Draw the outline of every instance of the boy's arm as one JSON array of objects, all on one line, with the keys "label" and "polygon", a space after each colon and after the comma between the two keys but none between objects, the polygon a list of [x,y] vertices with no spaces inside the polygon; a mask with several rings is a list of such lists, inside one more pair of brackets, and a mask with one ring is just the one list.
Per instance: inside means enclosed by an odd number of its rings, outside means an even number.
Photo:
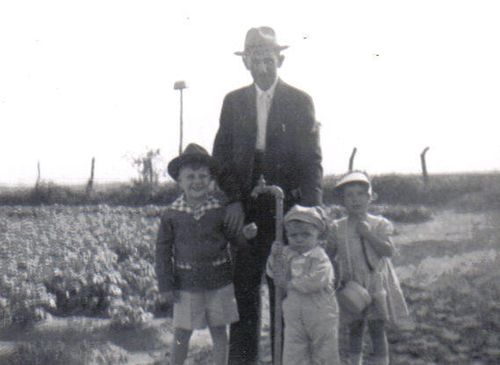
[{"label": "boy's arm", "polygon": [[273,271],[275,263],[274,262],[274,255],[269,255],[267,260],[266,267],[266,274],[271,278],[275,277],[274,276],[274,271]]},{"label": "boy's arm", "polygon": [[157,237],[156,246],[156,254],[155,267],[158,280],[159,290],[161,292],[173,291],[175,287],[174,285],[173,264],[173,243],[174,237],[172,228],[170,223],[164,214],[162,217]]},{"label": "boy's arm", "polygon": [[[274,284],[283,288],[286,288],[287,284],[286,282],[287,278],[287,270],[286,266],[285,253],[283,253],[284,248],[282,242],[274,241],[272,246],[271,253],[268,257],[266,265],[266,274],[274,280]],[[282,260],[279,260],[278,253],[281,249],[282,253],[281,255]],[[278,269],[281,272],[277,272]]]},{"label": "boy's arm", "polygon": [[312,293],[328,287],[333,284],[333,280],[334,274],[332,265],[329,259],[325,254],[320,257],[313,257],[308,259],[312,261],[311,262],[307,271],[298,277],[293,277],[290,282],[289,286],[298,291],[304,293]]}]

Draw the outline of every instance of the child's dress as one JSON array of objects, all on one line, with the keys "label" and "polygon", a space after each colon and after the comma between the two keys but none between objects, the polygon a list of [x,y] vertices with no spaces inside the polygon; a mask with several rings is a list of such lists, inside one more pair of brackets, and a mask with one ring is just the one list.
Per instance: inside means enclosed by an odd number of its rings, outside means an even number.
[{"label": "child's dress", "polygon": [[[283,314],[285,323],[284,332],[283,364],[289,365],[320,364],[328,364],[335,365],[340,364],[338,349],[338,306],[333,288],[334,274],[332,263],[322,248],[318,246],[307,252],[301,254],[285,246],[283,250],[284,263],[287,274],[287,295],[283,302]],[[268,258],[266,274],[273,277],[275,263],[273,253]]]},{"label": "child's dress", "polygon": [[[348,311],[342,311],[342,319],[349,322],[366,318],[370,320],[383,319],[394,325],[399,326],[408,323],[409,317],[408,309],[397,277],[391,261],[389,257],[380,257],[368,242],[362,240],[353,227],[349,227],[348,218],[344,217],[333,222],[331,230],[336,251],[336,260],[339,271],[340,281],[344,283],[353,280],[367,289],[372,297],[372,303],[360,314],[354,314]],[[367,221],[372,231],[379,237],[388,237],[393,234],[394,229],[392,224],[386,218],[368,214]]]}]

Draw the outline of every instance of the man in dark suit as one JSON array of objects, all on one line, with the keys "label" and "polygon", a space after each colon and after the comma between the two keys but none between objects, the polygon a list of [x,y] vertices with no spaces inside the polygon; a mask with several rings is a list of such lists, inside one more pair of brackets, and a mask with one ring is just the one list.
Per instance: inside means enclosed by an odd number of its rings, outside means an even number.
[{"label": "man in dark suit", "polygon": [[[297,203],[307,206],[320,205],[322,200],[322,172],[318,125],[315,119],[313,102],[309,95],[285,83],[278,78],[277,72],[285,58],[280,52],[288,47],[278,45],[273,29],[267,27],[251,28],[246,35],[244,52],[235,52],[241,56],[254,81],[253,84],[231,92],[225,97],[220,117],[220,125],[214,142],[213,156],[220,165],[219,186],[228,195],[229,202],[225,223],[231,231],[238,232],[245,222],[255,222],[258,227],[257,237],[249,242],[247,246],[239,248],[235,254],[234,286],[241,320],[231,326],[230,339],[229,364],[257,364],[260,317],[260,285],[266,262],[275,233],[274,217],[275,205],[273,196],[260,195],[256,200],[249,195],[262,174],[268,184],[281,186],[285,195],[285,211]],[[272,281],[268,278],[270,293],[272,319],[274,301]]]}]

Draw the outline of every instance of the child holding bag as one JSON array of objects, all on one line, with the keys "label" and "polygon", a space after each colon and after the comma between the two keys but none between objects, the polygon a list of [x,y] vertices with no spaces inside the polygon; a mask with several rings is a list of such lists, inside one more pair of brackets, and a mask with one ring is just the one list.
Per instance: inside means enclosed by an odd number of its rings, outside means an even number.
[{"label": "child holding bag", "polygon": [[408,319],[408,309],[398,280],[390,259],[395,250],[391,238],[393,226],[386,218],[367,213],[369,206],[375,197],[369,177],[364,172],[354,171],[343,176],[335,185],[335,190],[347,211],[347,216],[334,221],[331,228],[331,238],[329,249],[335,251],[335,260],[339,268],[340,284],[337,295],[340,306],[342,320],[349,325],[349,365],[362,365],[362,348],[364,331],[367,326],[373,346],[373,365],[389,365],[389,352],[385,326],[389,323],[395,325],[401,324]]}]

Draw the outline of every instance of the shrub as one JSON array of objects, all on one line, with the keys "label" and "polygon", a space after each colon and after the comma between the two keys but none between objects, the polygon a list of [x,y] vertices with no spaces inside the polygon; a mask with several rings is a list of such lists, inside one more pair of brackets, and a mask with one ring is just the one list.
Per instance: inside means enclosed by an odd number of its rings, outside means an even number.
[{"label": "shrub", "polygon": [[[377,215],[381,215],[393,222],[406,223],[420,223],[432,219],[432,210],[426,207],[419,205],[385,205],[387,204],[377,205],[373,204],[369,209],[370,213]],[[331,205],[324,208],[331,220],[347,215],[344,207],[336,205]]]},{"label": "shrub", "polygon": [[[476,174],[442,174],[429,176],[428,184],[424,184],[421,175],[416,175],[388,174],[372,176],[372,181],[373,189],[378,195],[378,203],[386,204],[409,205],[421,205],[442,206],[455,203],[456,201],[473,194],[478,194],[483,197],[482,202],[487,206],[500,207],[500,173]],[[338,177],[334,176],[327,176],[324,180],[324,200],[325,204],[340,203],[333,192],[334,184]],[[493,197],[493,199],[483,198],[486,196]]]}]

